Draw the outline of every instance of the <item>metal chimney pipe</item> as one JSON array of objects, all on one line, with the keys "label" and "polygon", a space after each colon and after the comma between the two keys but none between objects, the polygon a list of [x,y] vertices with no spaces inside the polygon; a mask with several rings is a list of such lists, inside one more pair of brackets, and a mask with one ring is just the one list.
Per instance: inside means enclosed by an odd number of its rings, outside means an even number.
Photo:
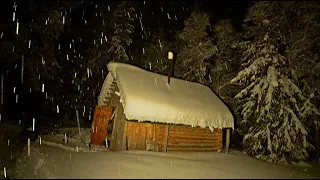
[{"label": "metal chimney pipe", "polygon": [[168,59],[169,63],[168,76],[168,84],[170,84],[170,79],[172,74],[173,68],[173,53],[172,52],[168,52]]}]

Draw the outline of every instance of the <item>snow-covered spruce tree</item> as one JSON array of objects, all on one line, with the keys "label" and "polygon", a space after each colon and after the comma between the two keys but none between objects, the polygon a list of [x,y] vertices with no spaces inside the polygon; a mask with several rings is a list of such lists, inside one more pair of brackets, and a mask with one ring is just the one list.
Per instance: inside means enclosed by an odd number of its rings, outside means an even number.
[{"label": "snow-covered spruce tree", "polygon": [[128,62],[129,58],[126,51],[126,48],[131,45],[132,41],[131,36],[134,31],[134,25],[133,27],[134,18],[134,14],[135,10],[134,6],[134,2],[130,1],[122,1],[118,6],[114,13],[114,19],[112,20],[113,26],[114,31],[111,40],[111,46],[108,51],[111,55],[113,61]]},{"label": "snow-covered spruce tree", "polygon": [[206,64],[205,60],[208,60],[217,50],[216,46],[214,46],[211,40],[207,37],[208,35],[206,31],[210,25],[209,16],[204,12],[200,11],[200,9],[196,6],[191,15],[184,23],[185,27],[177,36],[179,43],[179,50],[176,61],[175,66],[175,76],[184,79],[191,81],[194,81],[202,83],[206,83],[205,77],[206,71]]},{"label": "snow-covered spruce tree", "polygon": [[[319,54],[320,44],[320,4],[312,1],[306,2],[294,2],[288,1],[286,2],[282,2],[278,5],[281,9],[281,14],[277,13],[281,21],[278,21],[280,28],[286,33],[286,46],[283,48],[293,70],[292,72],[294,80],[297,85],[308,99],[305,104],[306,109],[303,109],[308,119],[306,123],[310,133],[309,136],[310,142],[316,143],[314,121],[319,119],[320,97],[319,93],[320,91],[320,58]],[[307,107],[306,105],[310,103],[313,103]]]},{"label": "snow-covered spruce tree", "polygon": [[251,155],[268,161],[285,163],[291,161],[303,161],[308,157],[308,153],[306,149],[310,144],[306,141],[307,132],[301,121],[302,114],[301,114],[298,102],[303,99],[302,91],[293,83],[286,68],[287,64],[285,56],[280,55],[276,44],[272,42],[272,38],[267,33],[262,41],[243,43],[246,49],[243,54],[243,64],[245,68],[231,81],[236,82],[247,86],[236,95],[236,98],[245,99],[245,103],[242,111],[243,121],[248,127],[248,131],[243,140],[245,151]]},{"label": "snow-covered spruce tree", "polygon": [[252,18],[252,10],[245,21],[251,20],[254,25],[252,28],[248,26],[243,29],[250,34],[250,30],[262,30],[252,35],[252,41],[242,42],[243,52],[243,68],[232,81],[246,86],[235,97],[244,100],[243,111],[242,109],[243,122],[248,127],[247,132],[243,140],[244,147],[246,152],[251,155],[268,161],[284,163],[304,161],[308,156],[307,148],[311,146],[307,141],[307,131],[304,125],[304,115],[301,110],[302,103],[306,100],[301,91],[292,80],[291,71],[287,58],[279,51],[283,37],[277,28],[274,28],[275,25],[267,19]]},{"label": "snow-covered spruce tree", "polygon": [[244,68],[232,82],[237,82],[245,86],[245,87],[236,97],[242,100],[244,104],[242,112],[243,120],[243,130],[247,131],[243,141],[246,152],[256,157],[275,162],[305,161],[308,156],[307,148],[313,146],[307,140],[307,131],[306,126],[309,116],[319,112],[310,101],[311,95],[309,99],[305,98],[301,89],[297,84],[294,77],[294,66],[292,66],[292,58],[288,54],[286,48],[290,32],[284,28],[288,22],[284,21],[282,16],[276,16],[271,12],[278,11],[279,13],[283,11],[283,4],[276,2],[256,2],[249,10],[244,22],[244,38],[252,40],[251,41],[239,43],[243,48],[243,58],[242,59]]}]

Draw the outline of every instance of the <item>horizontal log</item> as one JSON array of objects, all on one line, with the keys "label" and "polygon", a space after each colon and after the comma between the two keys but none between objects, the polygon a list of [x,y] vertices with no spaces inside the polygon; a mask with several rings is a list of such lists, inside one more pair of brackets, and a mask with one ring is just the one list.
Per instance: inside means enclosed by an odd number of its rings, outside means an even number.
[{"label": "horizontal log", "polygon": [[169,135],[169,138],[176,139],[194,139],[203,140],[201,139],[206,140],[217,140],[222,138],[220,138],[215,136],[199,135],[171,135],[173,134]]},{"label": "horizontal log", "polygon": [[167,149],[167,151],[214,151],[218,150],[218,147],[176,147],[168,146]]},{"label": "horizontal log", "polygon": [[193,147],[212,147],[216,145],[215,143],[207,143],[191,142],[185,142],[183,143],[169,143],[170,147],[190,147],[188,146]]},{"label": "horizontal log", "polygon": [[[195,127],[191,128],[193,127],[188,128],[182,127],[184,128],[178,127],[171,127],[171,130],[176,131],[188,131],[201,132],[205,132],[212,133],[212,131],[210,129],[200,128]],[[214,130],[213,132],[215,132]]]},{"label": "horizontal log", "polygon": [[193,137],[197,138],[206,137],[211,138],[215,137],[219,137],[219,135],[215,134],[208,134],[192,133],[169,133],[169,136],[178,137]]},{"label": "horizontal log", "polygon": [[178,138],[182,138],[197,139],[206,139],[206,140],[210,139],[214,140],[212,139],[217,139],[217,137],[212,135],[200,135],[202,136],[198,135],[200,136],[195,135],[179,134],[169,134],[169,138],[174,138],[172,139]]},{"label": "horizontal log", "polygon": [[197,131],[191,131],[193,130],[188,131],[178,130],[174,130],[170,129],[170,133],[174,133],[187,134],[191,134],[189,133],[196,134],[221,134],[221,132],[218,132],[214,131],[216,132],[211,132]]},{"label": "horizontal log", "polygon": [[195,128],[171,128],[172,131],[177,131],[182,132],[180,131],[185,132],[183,131],[190,132],[190,131],[197,132],[202,132],[206,133],[221,132],[218,130],[210,131],[209,129]]},{"label": "horizontal log", "polygon": [[[202,130],[211,131],[207,126],[206,128],[200,127],[198,126],[194,127],[187,125],[170,125],[171,128],[178,129],[191,129]],[[220,130],[222,129],[214,128],[214,130]]]},{"label": "horizontal log", "polygon": [[[175,131],[192,131],[207,132],[212,132],[208,129],[196,127],[183,127],[175,125],[170,125],[170,130]],[[159,129],[165,129],[166,124],[156,124],[156,128]]]},{"label": "horizontal log", "polygon": [[[221,138],[211,137],[209,138],[203,137],[185,136],[169,136],[169,142],[222,142],[222,139]],[[155,140],[156,142],[159,141],[163,141],[164,139],[164,137],[160,138],[156,138]]]},{"label": "horizontal log", "polygon": [[[167,148],[168,151],[214,151],[219,150],[223,147],[219,144],[216,144],[212,146],[199,146],[190,145],[192,146],[182,145],[175,145],[169,144]],[[164,145],[162,144],[158,144],[157,142],[157,145],[156,145],[160,151],[163,151],[164,149]]]},{"label": "horizontal log", "polygon": [[216,143],[214,142],[219,140],[211,139],[202,139],[186,138],[174,138],[170,137],[169,139],[169,143],[186,143],[184,142],[193,143]]},{"label": "horizontal log", "polygon": [[[205,145],[206,144],[214,146],[221,146],[222,142],[223,141],[214,141],[208,142],[192,141],[186,141],[180,142],[174,141],[170,141],[168,142],[172,145],[187,144],[192,144],[197,146],[201,146],[201,144]],[[164,140],[162,141],[156,141],[155,144],[162,145],[164,145]]]}]

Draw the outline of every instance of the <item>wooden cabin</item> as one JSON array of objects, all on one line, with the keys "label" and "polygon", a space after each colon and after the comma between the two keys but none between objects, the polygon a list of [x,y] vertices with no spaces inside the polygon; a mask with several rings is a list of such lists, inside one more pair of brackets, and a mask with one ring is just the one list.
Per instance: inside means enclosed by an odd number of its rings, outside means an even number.
[{"label": "wooden cabin", "polygon": [[[111,138],[109,146],[111,150],[134,150],[167,151],[222,151],[223,147],[223,128],[227,128],[230,135],[230,129],[234,129],[234,122],[232,114],[222,101],[207,87],[201,84],[186,81],[175,78],[171,78],[170,84],[167,83],[167,76],[165,76],[147,71],[131,65],[113,62],[108,64],[109,73],[107,76],[98,99],[98,105],[95,113],[94,118],[99,120],[94,121],[93,128],[92,141],[96,144],[100,144],[107,135]],[[101,131],[97,130],[97,126],[104,130]],[[225,138],[230,141],[230,137]],[[227,141],[227,150],[229,145]]]}]

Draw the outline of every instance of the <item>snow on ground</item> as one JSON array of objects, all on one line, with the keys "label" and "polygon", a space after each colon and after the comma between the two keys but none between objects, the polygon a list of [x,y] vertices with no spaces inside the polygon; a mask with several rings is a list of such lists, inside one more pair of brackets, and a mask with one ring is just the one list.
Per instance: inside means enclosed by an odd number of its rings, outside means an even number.
[{"label": "snow on ground", "polygon": [[[165,153],[161,152],[139,151],[125,151],[121,152],[107,151],[98,151],[88,147],[79,140],[77,128],[64,128],[59,130],[51,136],[42,136],[42,145],[39,144],[39,140],[31,143],[31,155],[27,157],[27,143],[21,143],[12,139],[9,148],[4,140],[9,137],[4,135],[1,142],[0,159],[0,179],[4,179],[3,170],[3,166],[6,166],[7,178],[105,178],[175,178],[186,178],[190,179],[203,178],[286,178],[320,178],[319,172],[316,168],[311,171],[304,172],[291,167],[268,163],[263,161],[252,158],[238,151],[231,150],[230,154],[211,152],[171,152]],[[88,138],[90,132],[86,129],[81,129],[81,139]],[[63,133],[67,133],[69,141],[64,144]],[[79,146],[79,151],[75,152],[75,146]],[[100,149],[106,149],[104,146]],[[11,153],[13,158],[11,160]]]},{"label": "snow on ground", "polygon": [[0,123],[0,179],[4,179],[4,168],[6,168],[7,174],[11,174],[14,173],[14,170],[16,162],[19,156],[20,151],[23,147],[23,146],[18,140],[18,135],[22,128],[20,126],[14,125],[8,125],[1,122]]},{"label": "snow on ground", "polygon": [[[104,151],[109,150],[105,147],[101,146],[90,145],[89,146],[91,133],[90,132],[90,128],[81,128],[80,131],[80,135],[79,133],[79,129],[77,128],[61,128],[54,130],[51,134],[43,135],[41,137],[41,143],[47,145],[60,148],[71,151],[80,151],[85,152],[96,151],[100,150]],[[40,137],[36,142],[40,144]],[[64,142],[66,138],[67,142]]]},{"label": "snow on ground", "polygon": [[128,151],[116,152],[112,151],[88,152],[77,152],[67,151],[59,148],[33,143],[31,150],[31,156],[27,156],[25,151],[23,158],[19,159],[16,174],[16,178],[186,178],[190,179],[199,178],[288,178],[316,178],[316,176],[295,170],[289,167],[273,164],[262,161],[243,155],[230,154],[211,152],[170,152],[166,153],[160,152],[136,151]]},{"label": "snow on ground", "polygon": [[80,128],[80,135],[79,133],[79,129],[77,128],[60,128],[53,131],[53,132],[46,135],[41,136],[43,140],[49,141],[51,142],[60,143],[64,142],[65,137],[65,135],[68,143],[67,143],[64,145],[73,146],[79,146],[83,147],[88,146],[88,145],[90,142],[90,128]]}]

